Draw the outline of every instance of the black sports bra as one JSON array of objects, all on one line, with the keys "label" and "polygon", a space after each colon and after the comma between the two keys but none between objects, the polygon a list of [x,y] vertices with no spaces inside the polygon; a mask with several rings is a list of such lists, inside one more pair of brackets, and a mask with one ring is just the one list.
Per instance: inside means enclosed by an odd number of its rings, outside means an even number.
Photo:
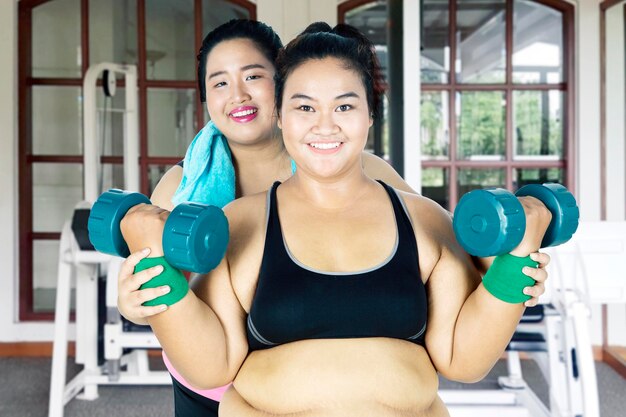
[{"label": "black sports bra", "polygon": [[283,239],[277,205],[276,190],[281,183],[276,182],[268,192],[268,218],[264,252],[256,291],[247,321],[247,339],[251,351],[268,348],[282,344],[309,339],[362,338],[381,337],[402,339],[423,345],[427,319],[427,296],[419,271],[417,245],[411,222],[399,197],[392,188],[379,181],[388,193],[392,203],[398,232],[396,244],[390,257],[379,266],[363,271],[344,273],[316,271],[301,264],[291,255]]}]

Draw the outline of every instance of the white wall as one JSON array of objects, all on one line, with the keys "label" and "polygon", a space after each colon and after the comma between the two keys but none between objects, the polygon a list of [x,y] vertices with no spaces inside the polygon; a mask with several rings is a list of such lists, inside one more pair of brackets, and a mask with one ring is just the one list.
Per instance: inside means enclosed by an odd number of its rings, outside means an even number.
[{"label": "white wall", "polygon": [[[600,96],[600,80],[599,73],[600,69],[599,54],[600,39],[599,34],[599,1],[594,0],[569,1],[576,5],[575,17],[576,25],[576,42],[577,46],[575,50],[576,82],[576,113],[575,122],[577,133],[575,138],[577,170],[576,174],[577,196],[582,220],[600,220],[600,151],[600,114],[599,110]],[[602,344],[602,337],[601,306],[593,306],[592,313],[591,337],[594,344],[598,345]]]},{"label": "white wall", "polygon": [[[625,1],[606,10],[606,71],[605,76],[606,94],[605,98],[606,120],[606,147],[605,151],[607,188],[607,220],[614,220],[618,221],[626,219],[626,170],[625,166],[626,146],[626,87],[625,46],[624,7]],[[622,305],[608,305],[609,329],[617,329],[609,333],[608,343],[613,345],[626,345],[626,307]]]},{"label": "white wall", "polygon": [[577,133],[576,142],[578,146],[576,153],[578,166],[577,177],[578,200],[583,220],[600,220],[600,178],[599,174],[600,158],[600,70],[599,50],[600,46],[599,0],[579,0],[576,12],[576,21],[577,27],[576,38],[578,46],[575,53],[576,59],[576,92],[577,96],[576,123]]},{"label": "white wall", "polygon": [[403,18],[404,40],[403,51],[403,72],[404,98],[405,102],[403,120],[404,118],[404,178],[411,187],[416,190],[421,190],[422,185],[421,168],[421,131],[420,118],[421,88],[421,78],[415,75],[420,73],[420,49],[415,45],[421,45],[420,32],[420,13],[419,2],[411,0],[403,0]]},{"label": "white wall", "polygon": [[607,220],[622,220],[626,218],[626,180],[625,176],[626,134],[626,113],[625,109],[626,97],[626,79],[624,32],[624,2],[612,7],[606,11],[606,65],[605,82],[607,94],[605,98],[606,120],[606,173],[609,184],[607,192]]},{"label": "white wall", "polygon": [[333,27],[337,22],[337,4],[342,2],[337,0],[257,0],[257,19],[266,23],[271,26],[279,35],[284,44],[288,42],[304,29],[309,24],[318,21],[324,21]]},{"label": "white wall", "polygon": [[[17,313],[17,160],[17,0],[0,1],[0,52],[3,62],[0,68],[0,129],[3,135],[0,141],[0,186],[6,198],[0,199],[0,274],[3,284],[0,294],[0,342],[13,341],[51,341],[53,328],[51,323],[16,323]],[[577,191],[583,220],[598,220],[600,216],[600,121],[599,4],[599,0],[578,0],[576,13],[577,31],[576,66],[577,105],[576,116]],[[288,41],[312,21],[323,20],[332,25],[336,23],[338,0],[258,0],[257,18],[274,27],[284,41]],[[611,135],[607,135],[609,161],[607,174],[624,181],[624,135],[613,135],[617,128],[611,128]],[[404,0],[406,37],[413,44],[419,44],[419,11],[412,0]],[[405,97],[415,97],[415,91],[419,91],[418,77],[408,77],[419,70],[419,57],[406,55],[405,60]],[[419,154],[418,128],[410,126],[418,122],[413,110],[409,118],[405,113],[405,148],[415,155]],[[617,312],[611,311],[610,332],[614,337],[610,342],[626,345],[623,315],[624,306],[620,306]],[[624,220],[624,197],[616,194],[609,197],[607,210],[610,215]],[[414,185],[420,183],[419,163],[413,161],[405,161],[408,181]],[[597,306],[594,310],[593,339],[595,344],[601,344],[600,310]],[[614,51],[611,59],[620,60]],[[410,102],[420,103],[418,98]],[[615,122],[614,115],[609,123]],[[609,99],[620,100],[618,96]]]},{"label": "white wall", "polygon": [[0,234],[0,247],[4,248],[0,253],[0,277],[2,277],[3,289],[0,293],[0,334],[5,334],[7,329],[11,328],[14,315],[14,301],[17,297],[16,284],[16,231],[15,226],[17,193],[15,173],[17,169],[16,158],[16,133],[17,117],[16,110],[17,94],[15,81],[17,77],[16,68],[16,19],[17,7],[15,1],[9,2],[0,2],[0,51],[4,65],[0,65],[0,91],[5,91],[0,96],[0,131],[2,135],[0,142],[0,187],[4,192],[5,198],[0,199],[0,228],[5,232]]},{"label": "white wall", "polygon": [[28,323],[17,324],[18,292],[17,258],[18,250],[17,211],[18,194],[17,181],[17,54],[17,1],[0,1],[0,51],[3,63],[0,67],[0,98],[0,131],[2,135],[0,139],[0,185],[4,198],[0,199],[0,263],[0,279],[2,283],[2,291],[0,291],[0,342],[22,340],[51,340],[52,324]]}]

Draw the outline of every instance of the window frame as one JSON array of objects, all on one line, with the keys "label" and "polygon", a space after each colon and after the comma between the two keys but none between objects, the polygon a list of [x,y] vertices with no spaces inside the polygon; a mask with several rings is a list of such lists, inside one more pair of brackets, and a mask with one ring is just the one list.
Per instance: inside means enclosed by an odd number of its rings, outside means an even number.
[{"label": "window frame", "polygon": [[[574,55],[575,40],[574,25],[574,5],[562,0],[532,0],[535,2],[561,12],[563,17],[563,79],[561,83],[547,84],[513,84],[512,52],[513,48],[513,0],[505,0],[506,14],[505,43],[506,47],[505,82],[497,84],[483,84],[457,83],[455,71],[451,70],[446,84],[428,84],[421,82],[421,92],[448,92],[448,125],[450,141],[448,152],[448,160],[421,160],[421,169],[434,168],[447,168],[449,209],[453,210],[460,197],[457,181],[459,168],[500,168],[506,171],[506,189],[513,189],[513,173],[515,169],[542,168],[562,168],[565,185],[575,194],[576,187],[575,180],[576,149],[575,110],[576,94],[575,90]],[[513,92],[525,90],[539,91],[558,90],[564,94],[562,113],[563,117],[563,158],[555,161],[526,161],[513,159]],[[500,91],[505,93],[506,107],[505,142],[506,150],[505,159],[500,161],[473,161],[457,159],[457,136],[455,107],[457,93],[476,91]],[[457,3],[453,0],[448,0],[449,24],[448,30],[450,49],[450,62],[454,62],[457,54],[456,35],[456,23]],[[344,22],[345,16],[351,10],[369,3],[375,3],[379,0],[349,0],[338,5],[338,22]]]},{"label": "window frame", "polygon": [[[81,78],[32,77],[32,9],[53,0],[20,0],[18,4],[18,186],[19,273],[19,321],[54,320],[54,312],[34,312],[33,274],[34,240],[60,241],[61,232],[38,232],[33,230],[33,163],[83,164],[83,155],[69,155],[57,154],[35,155],[32,150],[32,87],[37,86],[70,86],[82,88],[84,76],[90,65],[89,42],[89,0],[79,0],[80,16]],[[151,80],[147,78],[146,43],[146,4],[147,0],[136,0],[137,14],[137,63],[138,81],[140,173],[140,188],[142,193],[149,194],[149,167],[155,165],[173,165],[180,161],[180,157],[149,156],[148,151],[148,121],[147,96],[149,88],[178,89],[197,89],[197,80]],[[198,52],[204,36],[203,29],[202,0],[193,0],[194,8],[194,50]],[[257,5],[247,0],[225,0],[229,3],[247,10],[250,19],[255,20],[257,13]],[[204,109],[196,93],[196,103],[195,120],[198,126],[204,125]],[[101,164],[122,164],[123,156],[101,156]],[[124,88],[124,80],[117,80],[117,87]]]}]

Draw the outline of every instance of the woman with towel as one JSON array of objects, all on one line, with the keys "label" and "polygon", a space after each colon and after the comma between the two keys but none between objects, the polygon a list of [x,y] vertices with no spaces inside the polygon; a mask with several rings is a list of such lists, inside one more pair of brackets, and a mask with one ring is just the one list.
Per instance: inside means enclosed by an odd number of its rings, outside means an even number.
[{"label": "woman with towel", "polygon": [[[269,189],[275,180],[284,181],[294,173],[294,165],[284,147],[276,122],[274,95],[274,62],[282,45],[278,37],[271,28],[261,23],[247,20],[233,20],[217,28],[206,36],[198,57],[198,77],[201,101],[206,103],[211,120],[194,139],[185,156],[184,166],[175,166],[168,171],[156,187],[151,199],[154,204],[168,210],[184,200],[223,206],[236,198],[257,193]],[[157,267],[132,275],[133,268],[146,253],[130,256],[120,273],[118,303],[121,313],[128,319],[138,324],[147,324],[146,318],[163,311],[163,306],[148,307],[140,305],[165,293],[169,288],[160,288],[139,290],[139,286],[159,273]],[[164,356],[165,362],[173,376],[176,416],[217,415],[218,402],[227,387],[210,390],[197,390],[185,381]],[[388,164],[376,156],[363,152],[361,157],[364,170],[369,177],[379,179],[399,190],[414,192]],[[528,289],[533,298],[527,304],[532,305],[543,291],[544,274],[539,274],[537,285]],[[202,285],[203,279],[195,279],[194,285]]]}]

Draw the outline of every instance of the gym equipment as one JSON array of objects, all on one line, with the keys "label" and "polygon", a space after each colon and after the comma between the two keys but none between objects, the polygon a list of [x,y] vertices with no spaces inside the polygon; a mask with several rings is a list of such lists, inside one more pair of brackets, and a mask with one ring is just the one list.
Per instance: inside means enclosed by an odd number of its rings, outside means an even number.
[{"label": "gym equipment", "polygon": [[552,214],[552,220],[542,240],[541,247],[557,246],[570,240],[577,229],[579,220],[579,210],[574,197],[563,185],[553,183],[527,185],[519,189],[514,195],[509,191],[498,188],[475,190],[464,195],[455,209],[453,221],[454,232],[461,246],[470,254],[481,257],[493,256],[508,253],[521,243],[525,231],[526,221],[523,208],[517,197],[532,196],[543,202]]},{"label": "gym equipment", "polygon": [[[571,240],[559,246],[546,248],[545,252],[552,257],[548,266],[549,278],[546,282],[546,292],[536,307],[527,309],[507,349],[508,375],[497,378],[497,387],[482,389],[440,390],[440,396],[446,404],[452,417],[600,417],[600,411],[596,373],[590,333],[592,305],[596,303],[622,305],[626,300],[626,283],[623,278],[626,267],[626,222],[581,222],[578,230]],[[536,363],[548,385],[547,403],[543,402],[536,393],[536,388],[527,384],[522,373],[519,351],[523,353]]]},{"label": "gym equipment", "polygon": [[[178,269],[201,273],[206,273],[217,266],[225,254],[228,242],[228,222],[222,210],[218,207],[194,203],[184,203],[177,206],[173,209],[165,223],[162,242],[165,257],[168,263]],[[111,189],[101,195],[92,207],[88,223],[89,237],[95,248],[101,252],[126,258],[130,253],[120,230],[120,222],[129,209],[134,206],[142,203],[151,204],[149,199],[143,194],[115,189]]]},{"label": "gym equipment", "polygon": [[[137,71],[135,66],[110,63],[100,63],[89,67],[83,81],[84,200],[73,213],[72,220],[65,223],[61,233],[56,296],[53,351],[50,382],[48,417],[63,417],[65,405],[73,399],[94,400],[98,398],[99,387],[106,385],[171,385],[171,378],[168,371],[150,369],[147,351],[161,348],[158,340],[148,327],[135,325],[122,318],[117,308],[117,279],[123,258],[95,251],[89,240],[87,223],[91,208],[107,183],[107,188],[117,186],[115,172],[105,170],[101,163],[101,156],[105,151],[105,137],[99,138],[99,134],[106,122],[106,117],[98,118],[99,112],[123,113],[123,183],[119,185],[128,190],[139,191],[139,164]],[[97,108],[98,81],[106,72],[110,73],[104,81],[104,94],[108,97],[114,94],[114,73],[125,77],[125,108]],[[69,380],[66,376],[68,357],[68,340],[76,338],[75,364],[82,365],[82,370]],[[70,303],[75,283],[75,325],[70,319]],[[191,119],[195,113],[195,104],[191,103],[185,109],[185,119]]]},{"label": "gym equipment", "polygon": [[[111,63],[99,63],[91,66],[85,74],[83,85],[84,192],[85,202],[79,204],[74,212],[72,220],[65,223],[61,233],[57,279],[53,351],[50,382],[48,417],[63,417],[65,405],[75,397],[84,400],[95,400],[98,396],[98,387],[102,385],[170,385],[171,379],[168,372],[149,369],[147,350],[161,347],[153,333],[147,332],[124,332],[122,320],[116,305],[117,277],[123,259],[96,252],[88,239],[87,224],[89,209],[100,193],[100,186],[102,182],[100,145],[105,139],[98,140],[98,127],[97,85],[99,77],[106,72],[122,74],[125,80],[125,109],[110,108],[105,111],[121,112],[124,118],[123,147],[123,180],[126,189],[139,190],[139,157],[137,75],[136,66]],[[75,362],[84,368],[69,381],[66,376],[68,357],[68,341],[71,336],[76,340]],[[74,282],[76,305],[75,324],[70,321],[70,299]],[[109,77],[106,85],[111,88],[113,77]],[[114,95],[109,87],[106,96]]]}]

